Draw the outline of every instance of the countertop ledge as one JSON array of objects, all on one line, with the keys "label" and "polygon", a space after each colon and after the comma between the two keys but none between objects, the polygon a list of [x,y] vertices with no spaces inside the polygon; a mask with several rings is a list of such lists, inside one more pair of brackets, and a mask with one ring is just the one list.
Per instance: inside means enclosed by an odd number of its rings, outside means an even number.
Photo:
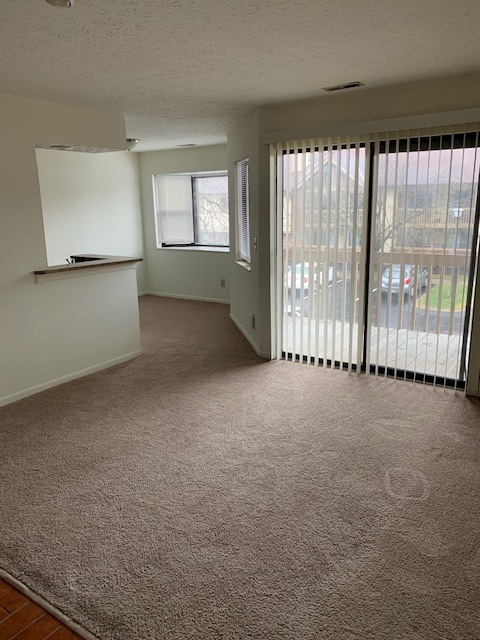
[{"label": "countertop ledge", "polygon": [[33,272],[36,276],[50,274],[75,271],[85,269],[100,268],[107,266],[126,264],[132,264],[143,261],[143,258],[120,256],[115,256],[91,254],[76,254],[69,257],[74,260],[79,259],[82,261],[61,265],[55,265],[41,269],[34,270]]}]

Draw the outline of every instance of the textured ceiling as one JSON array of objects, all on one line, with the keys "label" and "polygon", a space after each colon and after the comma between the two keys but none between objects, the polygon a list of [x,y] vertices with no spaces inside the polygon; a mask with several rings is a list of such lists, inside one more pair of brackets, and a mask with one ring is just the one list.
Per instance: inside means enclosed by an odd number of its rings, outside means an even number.
[{"label": "textured ceiling", "polygon": [[183,143],[212,144],[225,141],[228,129],[239,116],[262,104],[320,95],[320,87],[359,79],[369,87],[472,72],[480,69],[479,0],[339,0],[151,0],[77,0],[71,9],[57,9],[40,0],[0,0],[0,92],[125,113],[128,136],[142,139],[136,150],[170,148]]}]

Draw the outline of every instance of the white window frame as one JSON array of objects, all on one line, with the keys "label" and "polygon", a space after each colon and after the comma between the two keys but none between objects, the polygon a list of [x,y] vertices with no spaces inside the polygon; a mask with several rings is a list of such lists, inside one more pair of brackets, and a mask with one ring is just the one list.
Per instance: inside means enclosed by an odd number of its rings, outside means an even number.
[{"label": "white window frame", "polygon": [[[197,178],[220,177],[228,178],[228,173],[225,169],[221,171],[216,171],[184,173],[156,174],[152,176],[152,182],[154,201],[154,216],[156,240],[156,245],[157,249],[166,250],[187,250],[204,251],[229,252],[230,249],[229,244],[222,245],[218,244],[202,244],[195,241],[197,221],[196,218],[198,216],[196,199],[194,196],[194,182]],[[162,241],[162,232],[160,218],[159,187],[158,182],[158,178],[169,177],[175,177],[177,176],[188,177],[190,180],[191,190],[191,214],[192,236],[194,241],[190,243],[184,242],[170,243]],[[227,198],[226,200],[228,208],[228,186],[227,189]]]},{"label": "white window frame", "polygon": [[236,257],[237,263],[249,269],[251,265],[251,239],[250,200],[249,167],[249,158],[247,157],[235,162],[235,207],[236,229]]}]

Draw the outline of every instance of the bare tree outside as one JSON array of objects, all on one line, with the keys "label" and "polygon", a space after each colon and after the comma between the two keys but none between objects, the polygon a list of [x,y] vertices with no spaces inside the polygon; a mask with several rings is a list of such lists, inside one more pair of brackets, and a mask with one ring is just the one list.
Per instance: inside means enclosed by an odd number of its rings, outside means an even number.
[{"label": "bare tree outside", "polygon": [[196,243],[206,245],[228,246],[229,242],[229,222],[228,199],[228,180],[227,176],[206,176],[196,178],[194,184],[194,197],[196,200],[197,209],[196,224]]},{"label": "bare tree outside", "polygon": [[[391,251],[395,247],[427,247],[443,249],[445,243],[452,248],[466,248],[466,233],[474,208],[472,200],[472,185],[477,176],[465,179],[466,172],[460,161],[460,154],[452,160],[451,167],[449,152],[431,151],[427,162],[427,153],[411,154],[408,168],[406,164],[407,153],[393,154],[381,154],[378,166],[378,183],[375,201],[376,213],[373,217],[375,251]],[[356,195],[353,186],[355,182],[353,152],[350,159],[350,167],[345,166],[345,149],[342,159],[334,152],[330,155],[316,151],[306,155],[304,168],[294,171],[292,162],[285,162],[286,171],[296,174],[302,184],[305,179],[305,203],[295,195],[304,184],[295,185],[291,180],[285,198],[286,224],[300,215],[305,216],[303,225],[306,244],[325,246],[333,243],[328,226],[328,208],[341,230],[340,235],[346,233],[347,246],[358,245],[362,243],[365,186],[363,181],[365,156],[361,154]],[[323,167],[324,181],[318,176]],[[340,186],[337,190],[337,180]]]}]

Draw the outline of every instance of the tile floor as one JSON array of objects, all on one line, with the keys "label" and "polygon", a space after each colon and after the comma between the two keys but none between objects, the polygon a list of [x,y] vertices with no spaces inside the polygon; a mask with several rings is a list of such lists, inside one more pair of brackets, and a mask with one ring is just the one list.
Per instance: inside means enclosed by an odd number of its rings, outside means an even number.
[{"label": "tile floor", "polygon": [[9,584],[0,578],[0,640],[82,640],[79,636],[66,627],[56,619]]}]

